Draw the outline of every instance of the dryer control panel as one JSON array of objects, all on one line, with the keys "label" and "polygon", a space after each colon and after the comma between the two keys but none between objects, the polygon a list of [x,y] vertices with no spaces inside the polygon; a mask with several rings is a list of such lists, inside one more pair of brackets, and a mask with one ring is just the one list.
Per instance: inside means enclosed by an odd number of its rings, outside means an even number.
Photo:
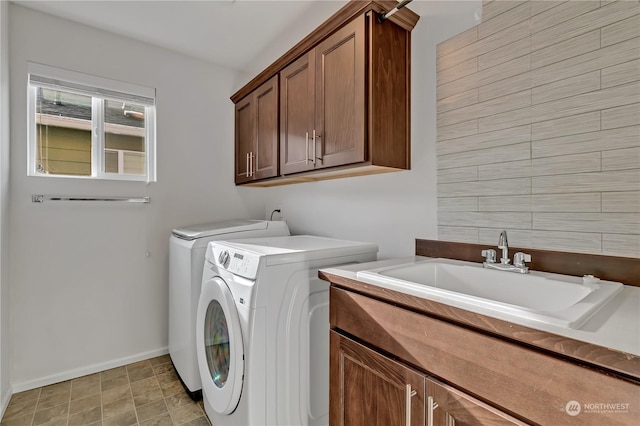
[{"label": "dryer control panel", "polygon": [[260,256],[254,253],[247,252],[236,250],[226,247],[214,246],[214,252],[215,260],[218,266],[236,275],[252,280],[256,279],[258,269],[260,260]]}]

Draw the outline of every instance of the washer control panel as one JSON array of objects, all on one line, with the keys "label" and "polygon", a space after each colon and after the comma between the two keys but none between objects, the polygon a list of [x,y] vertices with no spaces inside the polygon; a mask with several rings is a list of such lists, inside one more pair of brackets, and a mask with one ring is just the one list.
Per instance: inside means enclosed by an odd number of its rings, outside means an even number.
[{"label": "washer control panel", "polygon": [[239,251],[224,247],[214,246],[214,256],[219,266],[232,273],[249,279],[256,279],[260,258],[260,256],[254,253]]}]

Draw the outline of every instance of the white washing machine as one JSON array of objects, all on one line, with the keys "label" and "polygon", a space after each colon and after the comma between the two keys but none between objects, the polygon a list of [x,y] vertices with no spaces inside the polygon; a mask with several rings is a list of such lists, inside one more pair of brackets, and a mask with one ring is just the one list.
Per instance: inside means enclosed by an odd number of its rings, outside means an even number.
[{"label": "white washing machine", "polygon": [[174,229],[170,238],[169,287],[169,336],[168,340],[170,357],[185,387],[194,399],[198,399],[202,387],[197,362],[195,332],[197,306],[200,293],[205,253],[208,243],[215,240],[289,235],[289,230],[285,221],[246,220],[240,219],[217,222]]},{"label": "white washing machine", "polygon": [[341,264],[376,260],[378,245],[309,236],[292,236],[244,240],[211,242],[207,249],[201,294],[198,306],[196,327],[198,360],[203,386],[202,390],[205,409],[213,425],[257,426],[262,425],[328,425],[329,402],[329,284],[317,277],[318,268]]}]

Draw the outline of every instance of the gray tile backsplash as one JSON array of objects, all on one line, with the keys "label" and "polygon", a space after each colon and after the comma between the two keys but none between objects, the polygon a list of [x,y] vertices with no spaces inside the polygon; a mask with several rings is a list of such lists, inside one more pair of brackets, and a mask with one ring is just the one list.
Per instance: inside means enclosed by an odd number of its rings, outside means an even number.
[{"label": "gray tile backsplash", "polygon": [[499,229],[508,229],[511,244],[543,249],[640,257],[640,1],[490,1],[484,0],[482,23],[440,44],[437,49],[438,165],[439,239],[496,245]]}]

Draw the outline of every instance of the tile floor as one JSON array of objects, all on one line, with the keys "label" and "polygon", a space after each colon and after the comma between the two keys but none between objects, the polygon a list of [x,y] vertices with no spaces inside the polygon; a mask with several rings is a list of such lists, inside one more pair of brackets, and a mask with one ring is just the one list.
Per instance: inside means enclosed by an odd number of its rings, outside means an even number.
[{"label": "tile floor", "polygon": [[13,395],[1,422],[1,426],[60,425],[147,426],[182,425],[189,426],[210,425],[202,406],[202,402],[193,402],[185,391],[179,380],[168,355],[158,357],[67,381],[19,393]]}]

